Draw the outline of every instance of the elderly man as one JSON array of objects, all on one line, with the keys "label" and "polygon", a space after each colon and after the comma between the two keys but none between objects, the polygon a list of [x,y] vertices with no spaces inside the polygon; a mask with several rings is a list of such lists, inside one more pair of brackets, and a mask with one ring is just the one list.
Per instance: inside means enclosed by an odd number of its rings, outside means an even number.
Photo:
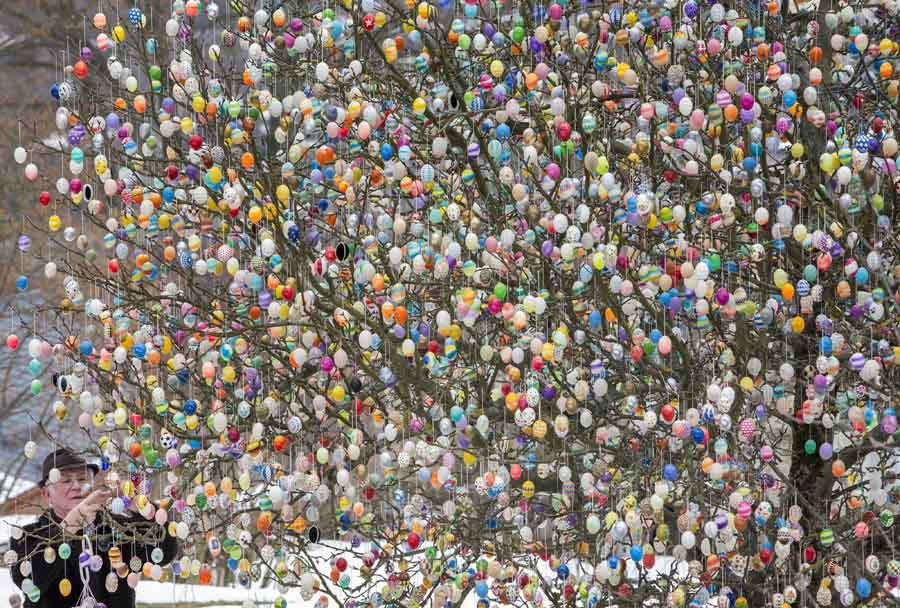
[{"label": "elderly man", "polygon": [[[25,607],[66,608],[79,605],[82,597],[92,596],[98,605],[110,608],[135,608],[135,591],[124,579],[131,570],[128,565],[134,560],[132,567],[140,567],[136,562],[164,565],[173,560],[177,551],[177,541],[156,524],[136,515],[100,515],[111,495],[107,487],[94,488],[94,477],[99,468],[66,449],[60,449],[47,456],[43,464],[43,476],[40,483],[48,508],[36,522],[25,527],[22,536],[11,543],[19,561],[11,568],[14,582],[25,593]],[[92,553],[97,556],[86,569],[88,589],[84,588],[80,558],[86,546],[85,537],[92,543]],[[160,540],[147,542],[149,537]]]}]

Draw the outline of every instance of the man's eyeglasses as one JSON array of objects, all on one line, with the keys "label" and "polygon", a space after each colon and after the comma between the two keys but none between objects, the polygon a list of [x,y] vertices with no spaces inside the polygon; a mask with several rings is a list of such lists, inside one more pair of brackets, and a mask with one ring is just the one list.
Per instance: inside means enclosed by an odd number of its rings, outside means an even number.
[{"label": "man's eyeglasses", "polygon": [[91,485],[93,482],[93,476],[85,475],[78,475],[74,476],[66,476],[62,477],[52,485],[62,486],[83,485]]}]

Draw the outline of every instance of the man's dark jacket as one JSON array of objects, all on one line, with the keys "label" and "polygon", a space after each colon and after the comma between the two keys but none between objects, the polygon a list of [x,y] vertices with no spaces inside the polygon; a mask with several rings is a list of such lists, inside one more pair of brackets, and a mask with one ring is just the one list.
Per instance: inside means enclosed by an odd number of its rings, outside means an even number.
[{"label": "man's dark jacket", "polygon": [[[44,559],[44,549],[48,544],[57,550],[63,539],[60,519],[51,511],[47,511],[36,522],[24,527],[24,534],[20,539],[11,541],[11,548],[17,552],[20,561],[12,566],[11,571],[15,584],[21,588],[24,578],[19,567],[22,559],[30,554],[32,568],[31,577],[33,582],[41,591],[37,604],[24,597],[24,608],[70,608],[77,605],[83,589],[79,568],[79,556],[83,550],[81,535],[66,534],[66,540],[71,548],[71,555],[66,561],[58,557],[49,565]],[[103,603],[109,608],[135,608],[135,592],[122,577],[115,593],[108,593],[105,583],[107,575],[111,570],[108,551],[113,546],[118,546],[122,555],[122,561],[127,565],[133,556],[137,556],[144,562],[151,561],[151,552],[157,546],[162,550],[164,556],[160,566],[173,561],[178,549],[177,540],[156,524],[148,521],[139,516],[114,516],[117,525],[111,526],[103,522],[98,513],[95,530],[89,537],[93,546],[93,552],[102,555],[104,566],[97,572],[89,571],[89,587],[98,603]],[[157,544],[136,544],[129,540],[136,528],[146,531],[152,530],[161,541]],[[65,575],[73,586],[67,598],[60,595],[59,584]]]}]

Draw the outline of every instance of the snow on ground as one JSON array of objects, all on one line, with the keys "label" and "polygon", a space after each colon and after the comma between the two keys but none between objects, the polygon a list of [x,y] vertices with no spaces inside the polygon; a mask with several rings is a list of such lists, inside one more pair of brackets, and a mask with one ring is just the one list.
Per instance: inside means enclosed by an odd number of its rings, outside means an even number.
[{"label": "snow on ground", "polygon": [[[247,606],[273,606],[278,596],[283,596],[291,608],[319,608],[317,601],[322,594],[316,592],[311,600],[303,600],[299,588],[292,588],[281,593],[274,587],[247,589],[235,586],[216,587],[187,584],[175,581],[163,583],[145,580],[137,586],[137,605],[150,608],[154,606],[171,605],[187,608],[202,608],[208,606],[219,608],[243,608]],[[344,556],[353,570],[361,565],[360,559],[347,543],[327,541],[309,550],[309,556],[314,560],[315,568],[325,575],[329,572],[331,560],[338,556]],[[687,564],[683,562],[676,563],[670,556],[658,556],[654,568],[645,573],[645,580],[653,580],[659,576],[675,573],[678,578],[687,577]],[[0,519],[0,547],[5,547],[12,529],[34,521],[34,516],[8,516]],[[14,585],[9,568],[0,568],[0,598],[7,598],[13,595],[21,595],[18,588]],[[557,574],[550,570],[549,563],[538,560],[534,565],[545,579],[553,580]],[[573,560],[568,565],[575,573],[593,570],[590,564]],[[638,567],[629,559],[626,563],[626,576],[633,581],[638,578]],[[474,593],[469,593],[462,608],[475,608],[477,599]],[[337,608],[333,600],[329,600],[328,608]],[[341,596],[340,590],[335,588],[336,595]]]},{"label": "snow on ground", "polygon": [[[174,605],[199,608],[206,605],[215,604],[216,608],[242,608],[245,600],[252,600],[254,606],[261,605],[272,606],[279,594],[273,589],[260,589],[248,590],[224,587],[214,587],[173,583],[160,583],[147,581],[137,584],[137,606]],[[7,598],[15,594],[22,595],[12,580],[10,571],[4,567],[0,572],[0,597]],[[304,602],[297,593],[285,595],[291,607],[310,608],[314,607],[314,601]]]},{"label": "snow on ground", "polygon": [[[180,606],[196,606],[197,608],[214,603],[217,608],[243,608],[243,601],[252,600],[254,606],[261,605],[272,606],[279,593],[274,588],[249,590],[235,587],[213,587],[172,582],[162,583],[151,581],[144,581],[138,584],[137,593],[138,605],[150,606],[176,603]],[[33,515],[0,517],[0,549],[6,550],[12,530],[16,527],[21,527],[31,523],[37,518]],[[8,598],[13,595],[22,595],[14,583],[9,569],[0,567],[0,599]],[[285,596],[291,607],[312,608],[315,601],[305,602],[297,591]],[[27,490],[28,486],[16,489]]]},{"label": "snow on ground", "polygon": [[[175,605],[185,608],[202,608],[206,606],[215,606],[215,608],[244,608],[248,599],[251,606],[273,606],[279,596],[283,596],[291,608],[319,608],[317,601],[321,594],[317,592],[312,600],[303,600],[299,589],[291,589],[282,594],[275,588],[259,588],[247,589],[235,587],[216,587],[169,582],[142,581],[138,584],[136,596],[138,606],[148,606]],[[15,594],[22,595],[12,580],[10,571],[3,567],[0,571],[0,597],[7,598]],[[657,564],[648,578],[654,578],[653,573],[667,572],[673,564],[672,558],[662,557],[657,560]],[[474,593],[470,593],[461,608],[475,608],[477,599]],[[680,576],[686,574],[686,564],[678,564],[675,568]],[[629,562],[628,573],[630,577],[637,576],[636,568]],[[328,608],[337,608],[333,600],[329,600]]]}]

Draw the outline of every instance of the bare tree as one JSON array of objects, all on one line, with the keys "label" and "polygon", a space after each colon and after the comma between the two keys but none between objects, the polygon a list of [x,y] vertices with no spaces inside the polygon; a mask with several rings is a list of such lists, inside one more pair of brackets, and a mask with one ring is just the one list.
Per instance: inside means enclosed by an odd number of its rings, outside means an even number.
[{"label": "bare tree", "polygon": [[897,81],[892,79],[898,18],[895,4],[733,4],[422,4],[381,2],[190,5],[143,27],[140,8],[129,11],[104,64],[76,67],[70,52],[59,87],[63,177],[33,230],[41,239],[33,254],[47,276],[62,275],[64,299],[40,308],[37,335],[57,348],[60,386],[78,386],[79,424],[120,476],[122,492],[162,500],[187,547],[181,568],[194,566],[204,583],[222,563],[246,586],[267,571],[281,583],[336,602],[461,605],[470,594],[511,605],[776,605],[893,604],[900,566],[894,559],[893,520],[897,503],[894,389],[897,385]]}]

